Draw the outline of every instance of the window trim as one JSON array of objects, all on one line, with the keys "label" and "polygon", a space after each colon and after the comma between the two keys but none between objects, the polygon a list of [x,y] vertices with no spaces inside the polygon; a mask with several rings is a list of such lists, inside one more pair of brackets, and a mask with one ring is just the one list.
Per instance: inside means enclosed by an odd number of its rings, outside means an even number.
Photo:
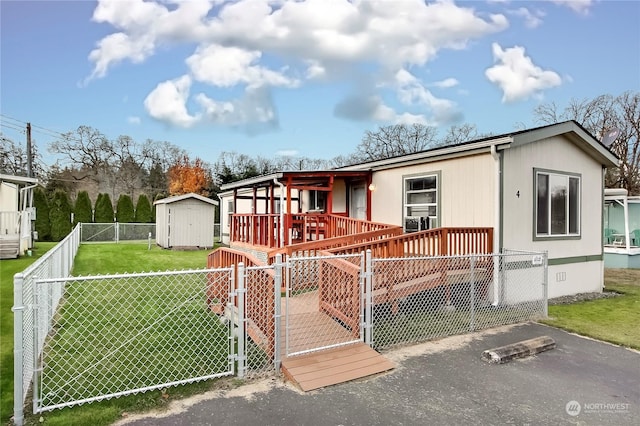
[{"label": "window trim", "polygon": [[404,228],[405,224],[405,218],[407,217],[406,210],[408,206],[406,197],[407,193],[407,180],[435,176],[436,180],[436,220],[437,227],[442,226],[441,211],[441,195],[442,191],[441,170],[433,170],[431,171],[424,171],[424,172],[402,175],[402,195],[401,225],[403,228],[403,232],[407,232]]},{"label": "window trim", "polygon": [[[582,190],[583,185],[582,180],[582,174],[573,172],[569,172],[542,168],[533,168],[533,189],[532,194],[533,198],[532,219],[532,235],[533,241],[567,240],[578,240],[582,239],[582,209],[583,211],[582,204],[583,197]],[[569,185],[569,177],[578,178],[579,182],[578,195],[578,226],[579,230],[577,234],[547,235],[537,233],[538,191],[537,179],[539,174],[544,174],[548,176],[553,175],[562,176],[567,178],[567,185]],[[567,203],[569,202],[569,198],[567,196]],[[551,222],[549,220],[549,227],[551,226]]]}]

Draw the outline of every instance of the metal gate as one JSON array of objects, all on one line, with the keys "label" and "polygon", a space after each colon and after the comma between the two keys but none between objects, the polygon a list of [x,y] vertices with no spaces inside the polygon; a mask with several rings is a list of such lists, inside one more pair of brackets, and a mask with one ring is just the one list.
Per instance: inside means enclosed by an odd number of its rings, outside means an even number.
[{"label": "metal gate", "polygon": [[284,356],[292,356],[362,341],[364,318],[364,254],[355,255],[332,255],[312,257],[291,257],[287,262],[287,272],[285,305],[283,310],[285,334]]},{"label": "metal gate", "polygon": [[[222,319],[210,309],[208,285],[213,282],[227,287],[227,293],[233,296],[234,273],[231,268],[213,269],[36,280],[34,316],[35,339],[43,349],[36,362],[33,407],[35,413],[156,389],[234,374],[234,344],[233,323]],[[63,294],[58,306],[52,304],[52,293]]]}]

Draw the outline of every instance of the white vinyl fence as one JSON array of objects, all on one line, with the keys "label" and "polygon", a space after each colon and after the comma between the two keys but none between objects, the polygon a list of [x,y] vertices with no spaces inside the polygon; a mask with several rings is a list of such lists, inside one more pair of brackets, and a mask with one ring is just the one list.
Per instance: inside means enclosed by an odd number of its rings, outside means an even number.
[{"label": "white vinyl fence", "polygon": [[352,256],[293,257],[282,263],[279,255],[274,265],[246,267],[241,263],[237,267],[173,272],[86,277],[67,277],[79,240],[78,227],[55,253],[65,253],[57,261],[67,266],[55,272],[41,272],[51,253],[16,278],[15,312],[16,316],[16,424],[22,423],[23,405],[33,379],[33,412],[39,412],[231,374],[241,377],[278,373],[281,357],[362,341],[379,350],[445,336],[465,333],[496,326],[542,318],[547,315],[547,253],[507,251],[501,254],[383,259],[372,258],[370,252]]}]

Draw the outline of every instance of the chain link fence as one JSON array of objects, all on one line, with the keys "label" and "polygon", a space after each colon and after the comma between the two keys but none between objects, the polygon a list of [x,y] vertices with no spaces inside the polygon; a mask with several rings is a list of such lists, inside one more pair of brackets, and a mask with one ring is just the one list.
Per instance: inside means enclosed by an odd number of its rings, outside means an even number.
[{"label": "chain link fence", "polygon": [[285,319],[285,356],[291,356],[347,344],[359,340],[361,336],[362,315],[363,255],[327,255],[315,257],[290,258],[287,263],[287,285],[284,311]]},{"label": "chain link fence", "polygon": [[[232,324],[221,319],[207,307],[206,290],[209,274],[226,275],[231,274],[231,269],[223,270],[201,270],[37,280],[36,307],[37,340],[44,343],[38,365],[34,389],[34,413],[145,391],[234,374]],[[65,294],[57,310],[51,304],[50,293],[59,292],[62,287]]]},{"label": "chain link fence", "polygon": [[156,234],[156,223],[127,223],[116,222],[112,223],[81,223],[81,243],[100,242],[113,242],[117,243],[126,241],[128,242],[139,241],[151,241],[155,242]]},{"label": "chain link fence", "polygon": [[502,254],[437,257],[372,259],[371,308],[372,346],[377,349],[384,349],[403,344],[418,342],[440,337],[466,333],[497,326],[542,318],[547,315],[546,254],[542,253],[506,251]]},{"label": "chain link fence", "polygon": [[[76,254],[80,244],[80,227],[78,224],[69,235],[22,272],[14,275],[14,304],[12,310],[14,314],[14,419],[17,425],[22,423],[23,415],[23,404],[28,395],[34,373],[34,365],[42,351],[44,340],[36,338],[34,305],[36,307],[35,292],[37,279],[68,277],[71,272]],[[52,289],[47,295],[50,312],[55,312],[64,292],[64,287],[60,286]]]},{"label": "chain link fence", "polygon": [[34,376],[34,413],[43,411],[237,373],[240,378],[278,373],[280,359],[363,340],[378,350],[543,317],[547,314],[547,254],[510,250],[500,254],[439,257],[372,258],[370,254],[291,257],[283,264],[279,255],[274,265],[245,267],[239,260],[230,268],[88,277],[68,277],[80,237],[79,226],[72,235],[25,272],[16,276],[16,356],[23,373],[16,380],[16,409],[21,408]]}]

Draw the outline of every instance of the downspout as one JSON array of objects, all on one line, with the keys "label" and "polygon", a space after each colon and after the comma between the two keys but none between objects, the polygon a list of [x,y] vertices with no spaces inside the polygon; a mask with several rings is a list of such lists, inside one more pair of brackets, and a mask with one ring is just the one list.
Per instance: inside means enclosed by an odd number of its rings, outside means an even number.
[{"label": "downspout", "polygon": [[[496,145],[492,144],[490,148],[490,152],[494,162],[494,222],[493,245],[493,250],[494,254],[500,252],[501,216],[501,179],[500,156],[497,152]],[[494,255],[493,279],[494,285],[494,299],[493,306],[497,306],[501,303],[502,285],[500,281],[500,261],[499,257]]]},{"label": "downspout", "polygon": [[279,186],[280,190],[280,224],[279,228],[280,244],[280,249],[284,244],[284,233],[285,235],[284,228],[284,191],[285,185],[281,183],[278,179],[274,177],[273,182]]},{"label": "downspout", "polygon": [[[40,184],[33,184],[20,189],[19,191],[22,204],[22,210],[20,213],[20,227],[19,232],[20,246],[20,250],[22,250],[22,237],[29,237],[28,244],[28,248],[33,248],[33,233],[31,227],[31,217],[29,214],[28,220],[23,220],[26,215],[27,205],[27,191],[32,189],[38,186]],[[33,207],[33,195],[29,201],[29,207]],[[25,234],[28,227],[29,234],[25,236]]]}]

